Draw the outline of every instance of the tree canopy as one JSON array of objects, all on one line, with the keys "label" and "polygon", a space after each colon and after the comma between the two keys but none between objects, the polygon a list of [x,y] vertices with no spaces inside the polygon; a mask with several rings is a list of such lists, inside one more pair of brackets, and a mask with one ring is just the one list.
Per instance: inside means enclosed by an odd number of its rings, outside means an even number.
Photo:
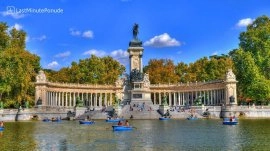
[{"label": "tree canopy", "polygon": [[122,75],[125,70],[125,67],[111,57],[109,56],[103,57],[101,58],[94,55],[90,55],[92,56],[89,58],[79,60],[79,62],[72,62],[71,67],[65,68],[60,69],[59,71],[45,70],[46,73],[48,77],[49,81],[56,82],[76,83],[87,84],[114,84],[114,83],[120,75]]},{"label": "tree canopy", "polygon": [[35,82],[35,77],[40,69],[40,58],[36,55],[32,54],[25,49],[25,43],[26,33],[21,30],[17,30],[14,28],[8,31],[8,26],[4,23],[1,22],[0,25],[0,101],[4,101],[4,106],[9,107],[14,107],[23,101],[30,101],[30,105],[34,103],[34,98],[35,90],[33,82]]},{"label": "tree canopy", "polygon": [[148,65],[144,67],[144,71],[148,73],[149,74],[149,78],[152,84],[165,83],[193,82],[200,81],[207,81],[220,79],[224,79],[224,76],[227,70],[232,68],[233,67],[233,63],[229,56],[225,56],[221,57],[217,56],[217,58],[211,57],[213,58],[208,59],[207,57],[204,57],[194,62],[195,63],[186,64],[183,62],[181,62],[176,65],[174,65],[173,61],[169,59],[153,59],[149,61]]},{"label": "tree canopy", "polygon": [[230,56],[232,57],[234,64],[235,69],[236,77],[239,82],[238,87],[238,91],[241,97],[241,98],[248,99],[265,103],[270,100],[270,40],[270,21],[269,17],[265,16],[260,16],[251,24],[247,26],[247,30],[241,33],[239,38],[240,42],[239,44],[239,48],[234,50],[230,52]]}]

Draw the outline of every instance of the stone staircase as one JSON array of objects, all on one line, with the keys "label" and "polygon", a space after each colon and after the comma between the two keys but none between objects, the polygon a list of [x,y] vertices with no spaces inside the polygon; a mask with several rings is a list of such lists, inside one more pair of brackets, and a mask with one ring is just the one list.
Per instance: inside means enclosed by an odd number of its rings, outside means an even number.
[{"label": "stone staircase", "polygon": [[119,116],[124,118],[126,119],[130,119],[131,116],[133,116],[133,119],[157,119],[161,116],[160,115],[157,111],[156,107],[152,105],[145,105],[143,110],[141,107],[134,106],[136,107],[129,105],[125,105],[122,109],[121,114]]},{"label": "stone staircase", "polygon": [[[132,103],[132,105],[125,105],[118,110],[120,111],[117,111],[119,117],[126,119],[130,119],[131,116],[133,116],[133,119],[157,119],[161,116],[158,111],[159,109],[159,105],[151,105],[145,104],[143,109],[142,110],[142,106],[138,105],[140,106],[135,105],[135,107]],[[77,109],[76,114],[76,118],[74,119],[84,119],[88,117],[88,116],[93,119],[107,119],[108,115],[108,113],[107,112],[103,112],[100,110],[90,111],[86,111],[85,107],[84,109]],[[175,111],[170,111],[171,118],[176,119],[184,119],[188,117],[192,114],[199,118],[203,118],[202,115],[202,110],[197,109],[192,111],[190,110],[181,111],[173,110]]]}]

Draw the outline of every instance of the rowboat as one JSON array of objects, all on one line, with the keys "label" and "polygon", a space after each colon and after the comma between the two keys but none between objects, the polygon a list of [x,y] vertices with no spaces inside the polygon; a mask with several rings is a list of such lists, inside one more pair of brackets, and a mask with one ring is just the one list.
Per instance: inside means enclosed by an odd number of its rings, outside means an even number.
[{"label": "rowboat", "polygon": [[52,119],[52,122],[61,122],[63,120],[59,119]]},{"label": "rowboat", "polygon": [[113,127],[112,125],[113,131],[128,131],[133,129],[133,127],[131,126],[127,126],[117,125],[113,125]]},{"label": "rowboat", "polygon": [[191,116],[186,119],[190,120],[197,120],[199,118],[192,116]]},{"label": "rowboat", "polygon": [[227,118],[224,118],[223,121],[223,125],[237,125],[238,124],[238,120],[235,118],[231,119]]},{"label": "rowboat", "polygon": [[44,121],[42,122],[50,122],[50,119],[46,118],[42,120]]},{"label": "rowboat", "polygon": [[169,120],[171,118],[169,117],[159,117],[159,120]]},{"label": "rowboat", "polygon": [[116,122],[123,121],[123,119],[107,119],[106,122],[111,122],[109,123]]},{"label": "rowboat", "polygon": [[79,123],[82,124],[87,125],[91,125],[95,123],[94,121],[86,121],[80,120]]}]

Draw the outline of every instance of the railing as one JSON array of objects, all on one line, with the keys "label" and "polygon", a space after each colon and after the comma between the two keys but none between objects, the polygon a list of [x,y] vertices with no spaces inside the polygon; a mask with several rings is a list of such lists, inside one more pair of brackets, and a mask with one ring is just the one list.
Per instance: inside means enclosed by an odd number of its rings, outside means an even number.
[{"label": "railing", "polygon": [[82,84],[76,83],[78,84],[72,83],[54,83],[48,82],[49,87],[50,86],[63,87],[74,87],[89,88],[116,88],[116,86],[114,85],[109,85],[103,84],[105,85],[90,84]]},{"label": "railing", "polygon": [[200,82],[192,82],[182,83],[170,84],[172,83],[164,84],[151,84],[150,87],[167,87],[182,86],[197,86],[209,84],[222,83],[225,81],[223,80],[212,80],[214,81]]}]

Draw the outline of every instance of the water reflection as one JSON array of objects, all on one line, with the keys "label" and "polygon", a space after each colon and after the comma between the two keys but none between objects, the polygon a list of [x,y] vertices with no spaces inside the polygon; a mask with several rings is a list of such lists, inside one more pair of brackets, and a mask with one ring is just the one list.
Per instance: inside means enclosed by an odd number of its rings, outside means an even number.
[{"label": "water reflection", "polygon": [[130,124],[136,127],[133,131],[123,132],[113,132],[110,124],[102,120],[96,122],[96,124],[88,126],[84,125],[80,125],[77,121],[64,121],[61,123],[29,122],[11,122],[5,124],[5,130],[0,133],[0,150],[10,150],[45,151],[49,150],[56,151],[65,151],[70,150],[74,151],[89,150],[157,150],[239,150],[265,150],[269,148],[270,130],[268,127],[270,120],[240,120],[238,125],[234,126],[222,125],[222,120],[198,120],[194,121],[184,120],[172,120],[168,121],[150,120],[136,120],[130,121]]},{"label": "water reflection", "polygon": [[19,122],[21,123],[15,122],[6,122],[5,124],[5,128],[2,132],[0,142],[0,150],[17,150],[24,151],[35,150],[36,146],[36,142],[34,138],[33,137],[33,129],[35,129],[35,124],[31,122]]}]

